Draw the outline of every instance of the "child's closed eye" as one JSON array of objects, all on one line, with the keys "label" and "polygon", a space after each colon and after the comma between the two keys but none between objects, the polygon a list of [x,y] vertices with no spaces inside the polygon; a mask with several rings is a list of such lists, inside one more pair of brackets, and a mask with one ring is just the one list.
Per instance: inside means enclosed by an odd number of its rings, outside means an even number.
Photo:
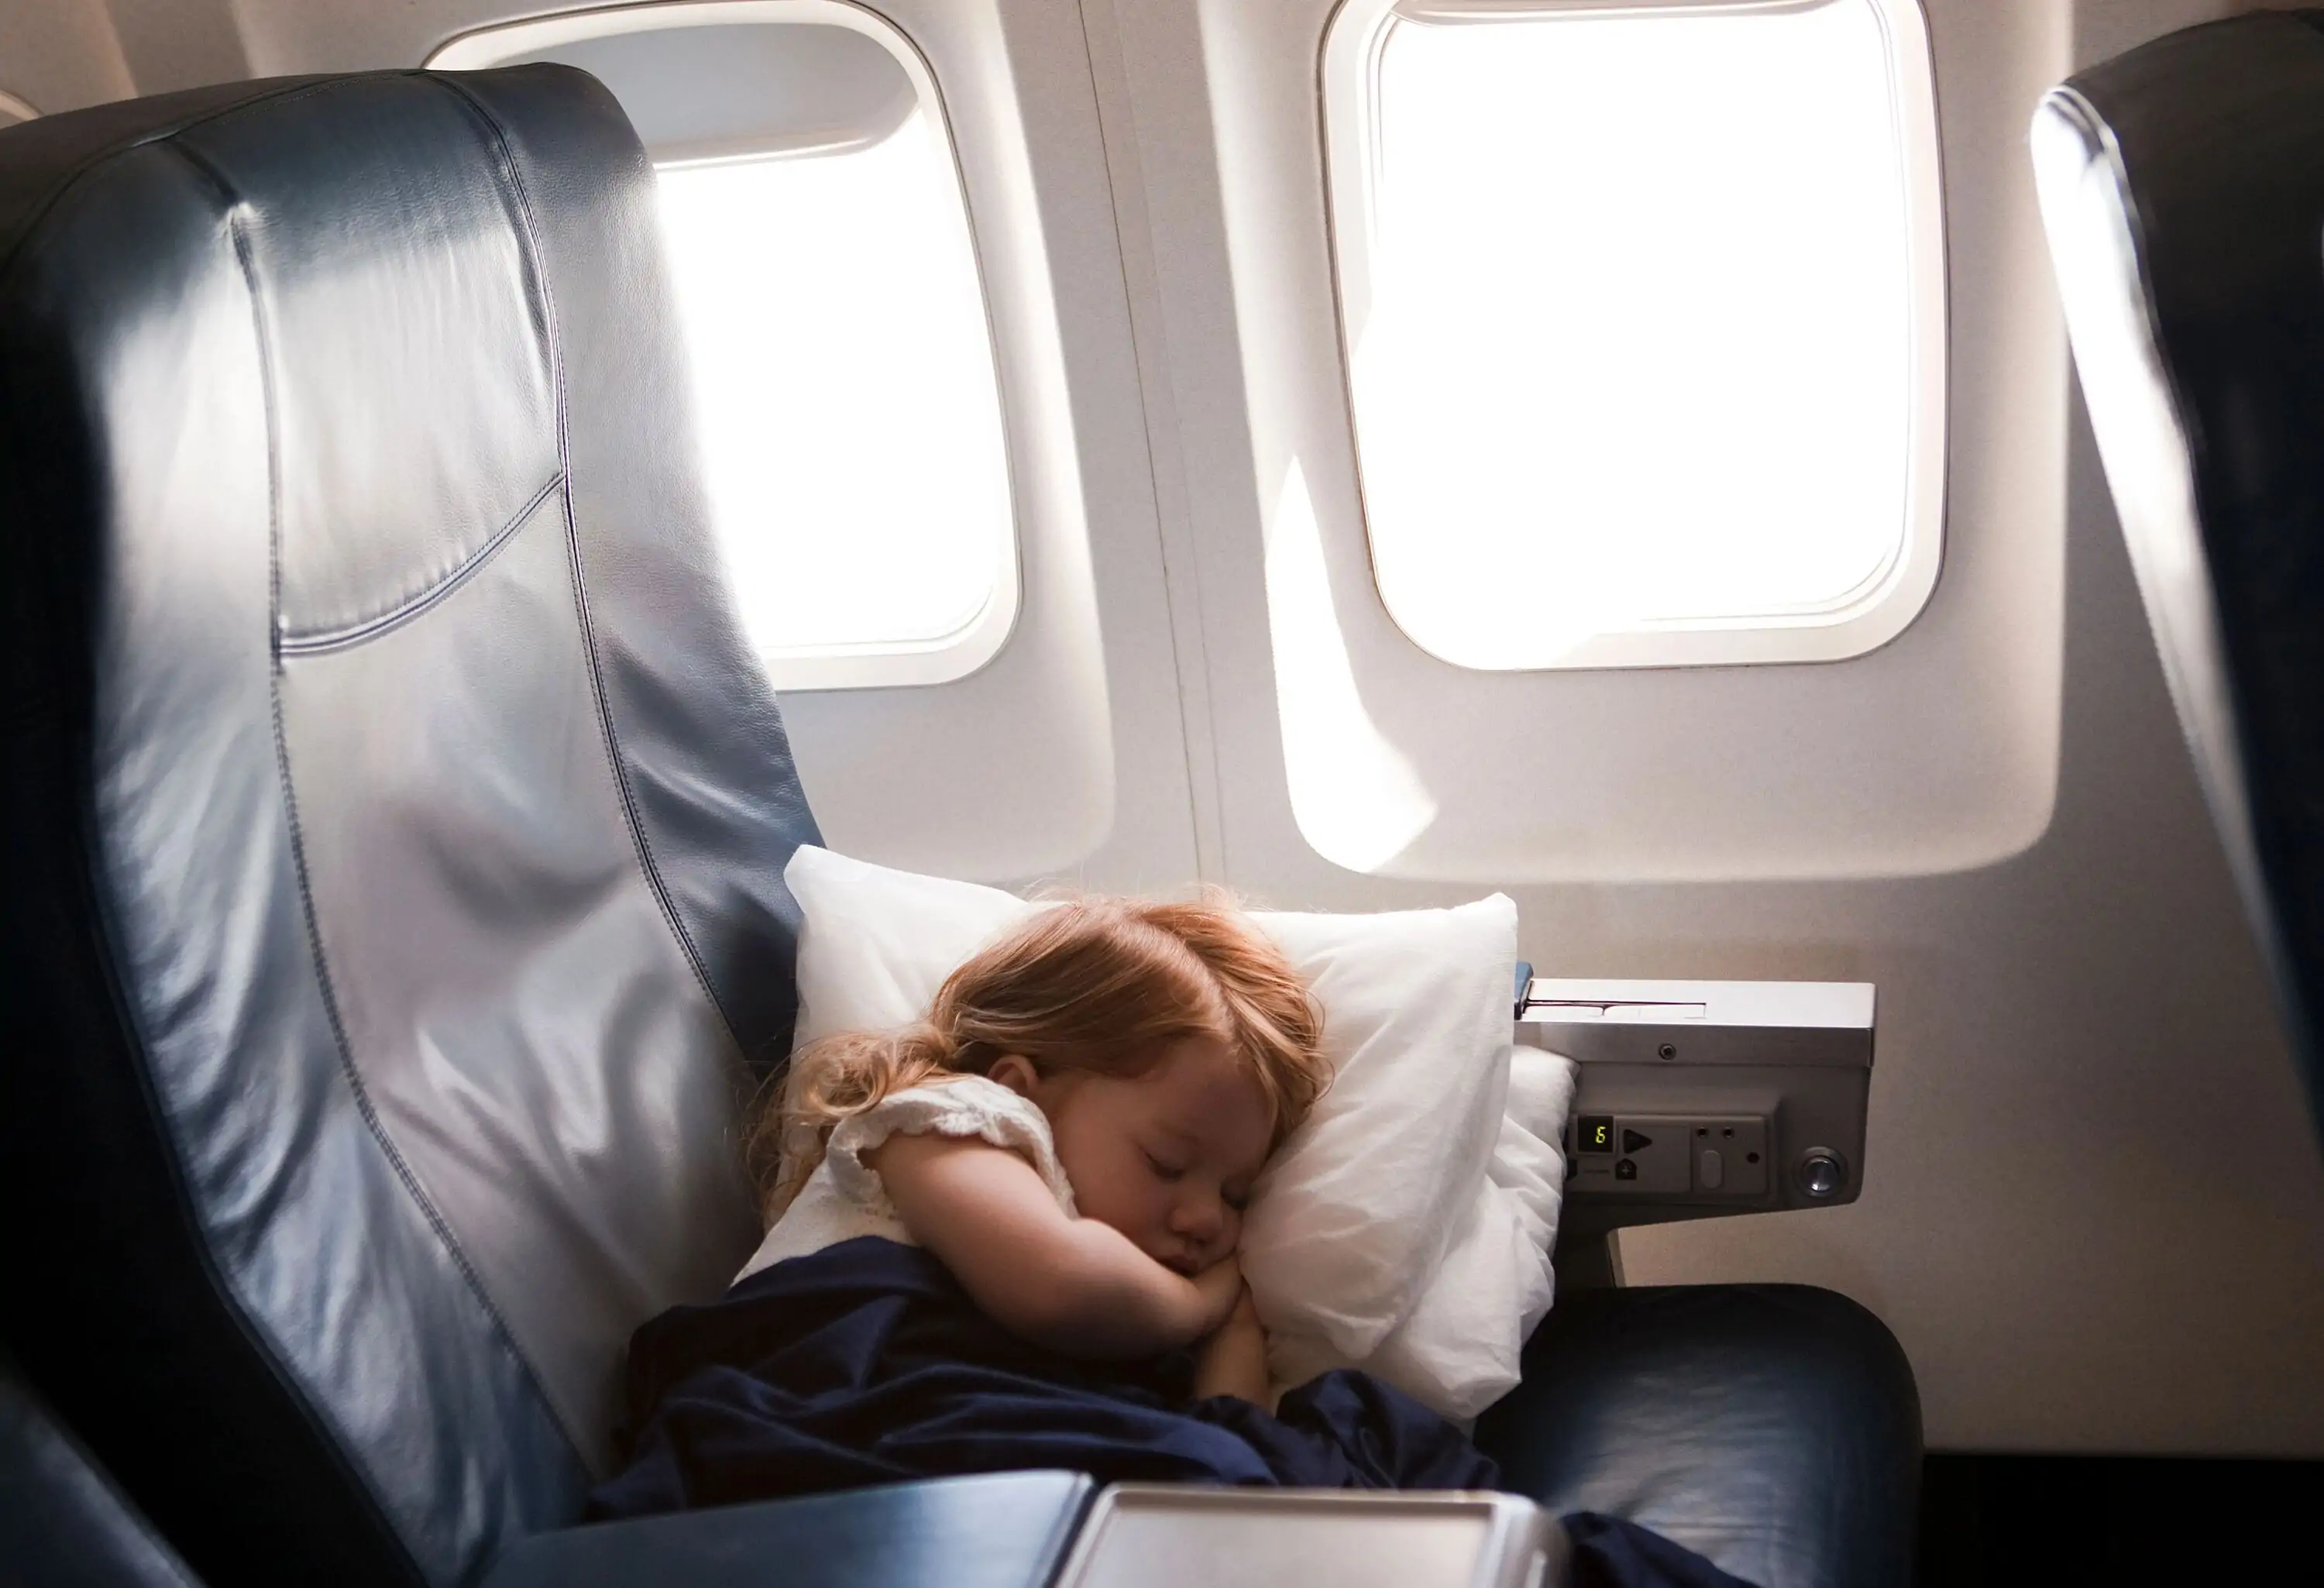
[{"label": "child's closed eye", "polygon": [[1183,1167],[1170,1163],[1150,1151],[1141,1149],[1152,1172],[1159,1178],[1166,1182],[1174,1182],[1183,1177],[1185,1171]]}]

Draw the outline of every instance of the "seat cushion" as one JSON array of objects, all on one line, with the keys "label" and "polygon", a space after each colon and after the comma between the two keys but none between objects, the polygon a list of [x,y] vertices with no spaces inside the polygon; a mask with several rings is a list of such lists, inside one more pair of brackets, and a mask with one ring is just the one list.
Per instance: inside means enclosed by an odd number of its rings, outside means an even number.
[{"label": "seat cushion", "polygon": [[1502,1464],[1505,1486],[1536,1498],[1558,1515],[1582,1509],[1625,1518],[1660,1532],[1762,1588],[1872,1588],[1910,1581],[1922,1447],[1918,1396],[1904,1352],[1880,1321],[1850,1299],[1816,1288],[1778,1285],[1683,1287],[1581,1291],[1563,1297],[1527,1346],[1523,1384],[1480,1419],[1478,1443]]}]

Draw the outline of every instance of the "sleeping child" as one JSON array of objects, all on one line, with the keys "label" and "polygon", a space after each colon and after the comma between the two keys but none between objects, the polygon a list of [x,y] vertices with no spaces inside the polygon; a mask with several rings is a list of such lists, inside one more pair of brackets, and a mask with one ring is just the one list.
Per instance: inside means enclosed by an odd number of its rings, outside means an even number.
[{"label": "sleeping child", "polygon": [[748,1144],[764,1176],[768,1235],[723,1300],[667,1312],[638,1331],[629,1361],[632,1464],[592,1498],[593,1515],[620,1516],[936,1475],[1040,1467],[1076,1468],[1100,1479],[1358,1487],[1492,1488],[1498,1472],[1455,1427],[1403,1394],[1357,1371],[1331,1371],[1274,1399],[1263,1331],[1237,1263],[1241,1213],[1265,1166],[1329,1082],[1317,1005],[1278,948],[1239,912],[1213,905],[1087,899],[1045,909],[954,971],[919,1025],[829,1038],[797,1054],[779,1094],[752,1120]]}]

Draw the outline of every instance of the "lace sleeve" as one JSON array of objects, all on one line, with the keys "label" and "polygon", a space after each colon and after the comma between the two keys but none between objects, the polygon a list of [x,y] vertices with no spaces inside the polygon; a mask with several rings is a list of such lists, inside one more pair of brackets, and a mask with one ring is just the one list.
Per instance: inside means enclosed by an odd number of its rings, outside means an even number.
[{"label": "lace sleeve", "polygon": [[921,1085],[890,1096],[835,1127],[825,1154],[835,1185],[845,1197],[866,1206],[890,1211],[891,1206],[876,1172],[862,1159],[895,1133],[975,1137],[1023,1156],[1038,1172],[1067,1215],[1076,1213],[1072,1188],[1057,1159],[1047,1120],[1031,1102],[982,1076],[964,1076],[953,1080]]}]

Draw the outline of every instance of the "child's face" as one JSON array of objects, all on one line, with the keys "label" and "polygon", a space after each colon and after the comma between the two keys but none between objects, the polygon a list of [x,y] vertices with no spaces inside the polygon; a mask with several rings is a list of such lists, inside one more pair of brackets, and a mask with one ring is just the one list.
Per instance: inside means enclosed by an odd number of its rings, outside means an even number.
[{"label": "child's face", "polygon": [[[1050,1121],[1060,1162],[1072,1184],[1079,1213],[1115,1227],[1154,1259],[1186,1275],[1198,1272],[1232,1253],[1240,1238],[1242,1205],[1268,1155],[1272,1129],[1264,1094],[1226,1047],[1194,1038],[1175,1045],[1141,1076],[1126,1079],[1084,1071],[1060,1071],[1041,1078],[1022,1059],[1004,1059],[993,1076],[1029,1096]],[[1002,1072],[1020,1065],[1018,1079]]]}]

